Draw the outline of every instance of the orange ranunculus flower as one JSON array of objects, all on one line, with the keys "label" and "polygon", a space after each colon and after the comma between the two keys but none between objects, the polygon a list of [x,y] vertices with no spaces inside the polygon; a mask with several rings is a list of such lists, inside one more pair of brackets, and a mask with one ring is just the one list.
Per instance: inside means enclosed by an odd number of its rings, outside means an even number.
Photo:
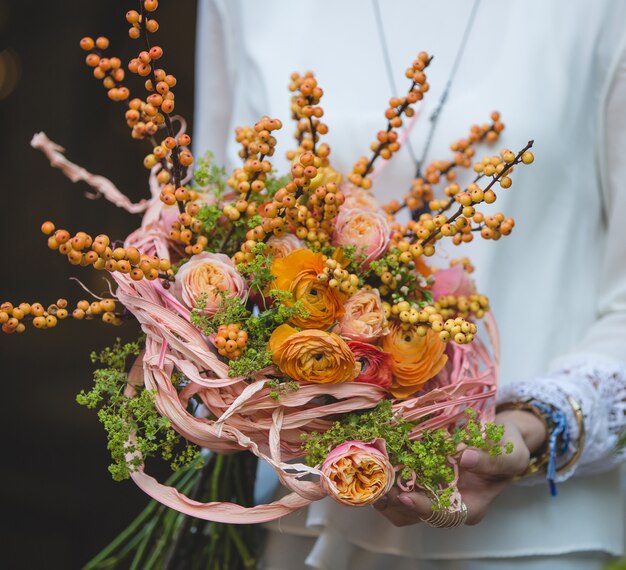
[{"label": "orange ranunculus flower", "polygon": [[268,346],[272,354],[273,361],[281,371],[296,381],[324,384],[340,383],[350,381],[357,377],[360,371],[360,367],[348,345],[338,335],[318,330],[306,330],[298,331],[286,323],[277,327],[270,337]]},{"label": "orange ranunculus flower", "polygon": [[345,298],[343,294],[317,279],[318,274],[323,273],[325,266],[325,260],[323,255],[307,249],[298,249],[281,258],[276,258],[272,261],[271,270],[276,278],[271,287],[292,293],[292,300],[287,302],[301,301],[303,308],[309,313],[306,318],[295,316],[289,321],[295,326],[305,329],[326,329],[335,323],[344,313],[343,302]]},{"label": "orange ranunculus flower", "polygon": [[382,349],[391,354],[392,360],[393,381],[390,390],[394,397],[401,399],[407,398],[421,388],[423,384],[437,374],[443,367],[447,361],[447,357],[444,353],[445,349],[445,343],[439,339],[438,335],[429,328],[425,336],[419,336],[413,326],[406,331],[397,323],[391,327],[391,332],[382,339]]}]

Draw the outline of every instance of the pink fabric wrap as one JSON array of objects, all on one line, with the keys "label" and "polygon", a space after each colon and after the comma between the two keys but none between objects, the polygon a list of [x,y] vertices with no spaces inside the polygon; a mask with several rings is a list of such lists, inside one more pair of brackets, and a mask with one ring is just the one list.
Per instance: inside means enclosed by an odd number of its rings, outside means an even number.
[{"label": "pink fabric wrap", "polygon": [[[293,492],[279,501],[250,508],[228,503],[199,503],[160,483],[140,469],[131,475],[137,485],[153,498],[185,514],[219,522],[240,523],[257,523],[279,518],[326,496],[319,483],[303,480],[305,476],[323,477],[320,470],[296,461],[301,457],[300,434],[307,431],[328,429],[332,415],[372,407],[383,397],[385,392],[376,386],[356,383],[332,385],[304,385],[299,390],[282,395],[278,403],[271,396],[262,372],[250,382],[242,378],[229,378],[227,365],[220,361],[198,329],[188,322],[188,311],[157,281],[132,281],[125,275],[113,274],[118,284],[118,299],[138,318],[147,337],[144,361],[145,386],[156,393],[156,404],[160,413],[170,418],[174,429],[189,441],[219,453],[247,449],[274,466],[282,483]],[[408,420],[415,421],[429,416],[411,436],[417,439],[424,430],[452,426],[462,418],[466,407],[471,406],[483,420],[492,420],[497,361],[492,361],[486,347],[477,339],[471,346],[450,345],[448,366],[417,397],[395,403],[394,408]],[[185,408],[193,395],[199,397],[215,420],[192,416]],[[179,394],[170,379],[174,369],[180,370],[190,383]],[[497,352],[497,335],[491,318],[487,316],[486,325]],[[322,395],[334,396],[335,402],[320,404],[315,400]]]}]

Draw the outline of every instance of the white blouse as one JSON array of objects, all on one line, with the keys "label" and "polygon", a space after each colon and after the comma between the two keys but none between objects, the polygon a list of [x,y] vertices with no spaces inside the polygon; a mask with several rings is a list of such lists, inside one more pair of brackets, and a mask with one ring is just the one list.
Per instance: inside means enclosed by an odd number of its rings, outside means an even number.
[{"label": "white blouse", "polygon": [[[565,396],[572,395],[582,404],[587,434],[583,457],[562,479],[557,498],[551,498],[545,485],[512,487],[501,495],[481,525],[442,532],[420,525],[398,529],[372,510],[345,508],[325,500],[311,506],[308,512],[277,523],[284,532],[317,535],[316,560],[336,560],[337,548],[354,548],[415,558],[442,559],[553,554],[581,551],[622,552],[623,511],[618,471],[610,468],[622,461],[625,450],[616,450],[617,439],[626,429],[626,247],[624,213],[626,209],[626,2],[563,0],[505,3],[482,0],[427,159],[450,158],[449,143],[467,134],[470,124],[487,122],[491,111],[498,108],[507,127],[495,149],[477,152],[494,153],[504,146],[516,151],[534,138],[535,164],[515,170],[512,189],[501,191],[492,209],[516,217],[514,234],[496,243],[477,240],[463,248],[445,247],[439,262],[445,267],[448,258],[468,255],[476,266],[477,288],[488,295],[500,327],[502,351],[501,400],[531,395],[568,411],[575,450],[578,426]],[[403,71],[422,49],[436,56],[426,72],[431,87],[409,140],[419,156],[433,111],[449,76],[473,3],[466,0],[380,0],[385,39],[378,35],[373,4],[362,0],[318,0],[312,4],[279,0],[200,0],[197,47],[195,151],[213,150],[219,162],[237,165],[237,148],[232,135],[235,126],[252,124],[265,114],[284,120],[275,165],[285,171],[284,151],[292,147],[288,84],[290,72],[313,69],[324,92],[323,103],[333,166],[345,174],[385,124],[383,112],[392,93],[385,68],[382,41],[386,42],[400,94],[408,87]],[[381,201],[402,197],[410,185],[414,167],[406,145],[375,180],[374,191]]]}]

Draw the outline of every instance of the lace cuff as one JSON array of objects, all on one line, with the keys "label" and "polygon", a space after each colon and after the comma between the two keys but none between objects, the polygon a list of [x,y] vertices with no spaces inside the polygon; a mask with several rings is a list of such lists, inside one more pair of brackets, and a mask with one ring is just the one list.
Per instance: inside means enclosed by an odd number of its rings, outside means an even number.
[{"label": "lace cuff", "polygon": [[[560,464],[564,465],[577,449],[579,435],[576,417],[567,398],[568,394],[578,401],[582,409],[586,434],[585,445],[580,459],[564,472],[557,474],[556,482],[565,481],[575,473],[581,475],[597,473],[608,470],[623,461],[626,456],[626,447],[622,441],[626,432],[626,370],[622,364],[597,357],[583,357],[579,356],[559,360],[557,369],[548,375],[500,387],[498,402],[505,402],[528,398],[533,398],[551,404],[565,412],[567,416],[571,439],[568,451],[560,460]],[[538,475],[524,480],[522,483],[535,484],[545,481],[545,476]]]}]

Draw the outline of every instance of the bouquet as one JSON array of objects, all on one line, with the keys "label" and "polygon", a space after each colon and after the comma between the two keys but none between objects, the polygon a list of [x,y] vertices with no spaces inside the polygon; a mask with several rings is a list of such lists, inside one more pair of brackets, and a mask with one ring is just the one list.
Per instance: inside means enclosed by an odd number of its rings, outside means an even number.
[{"label": "bouquet", "polygon": [[[481,210],[512,184],[513,168],[533,162],[532,141],[517,152],[506,149],[476,161],[476,147],[496,142],[504,126],[498,113],[451,145],[451,158],[431,162],[414,180],[403,202],[379,203],[375,186],[377,171],[394,156],[417,117],[415,108],[428,91],[426,72],[432,58],[422,51],[407,70],[408,92],[390,100],[368,156],[360,157],[346,176],[333,169],[322,105],[323,91],[312,72],[290,76],[291,116],[295,123],[295,147],[287,152],[291,171],[280,176],[271,165],[282,120],[264,116],[255,125],[235,130],[242,164],[229,175],[207,155],[195,164],[184,119],[174,114],[176,78],[160,66],[164,50],[150,41],[159,26],[153,16],[158,0],[146,0],[126,14],[130,37],[143,44],[140,53],[127,64],[129,72],[142,78],[148,96],[132,98],[121,59],[107,55],[108,39],[84,37],[80,43],[95,78],[102,82],[110,99],[122,103],[132,137],[150,146],[143,165],[149,170],[150,198],[133,204],[110,181],[70,163],[60,147],[39,132],[31,142],[73,181],[84,180],[100,195],[142,218],[141,226],[122,242],[58,228],[49,220],[41,226],[50,247],[73,264],[101,271],[110,277],[108,295],[71,304],[64,298],[52,304],[4,302],[0,307],[0,322],[5,333],[24,332],[28,326],[47,330],[69,317],[118,325],[131,318],[140,322],[144,335],[136,343],[117,344],[91,357],[102,365],[94,374],[94,386],[78,395],[79,403],[96,409],[108,435],[112,476],[118,480],[129,478],[171,512],[153,507],[132,529],[143,528],[148,536],[138,558],[147,568],[145,547],[157,526],[161,531],[149,564],[171,558],[190,534],[211,537],[209,558],[231,540],[248,568],[253,564],[243,531],[213,523],[258,523],[282,517],[326,496],[354,508],[371,504],[396,485],[405,490],[420,489],[432,497],[434,510],[459,510],[457,458],[468,445],[497,454],[508,451],[500,442],[504,429],[492,423],[497,371],[497,334],[486,297],[476,290],[468,258],[450,260],[446,268],[430,262],[443,242],[458,246],[478,236],[492,241],[511,234],[515,221],[501,213],[488,215]],[[271,465],[289,494],[269,504],[252,505],[255,457]],[[162,456],[176,471],[168,485],[160,483],[144,470],[150,456]],[[463,170],[473,172],[463,184]]]}]

